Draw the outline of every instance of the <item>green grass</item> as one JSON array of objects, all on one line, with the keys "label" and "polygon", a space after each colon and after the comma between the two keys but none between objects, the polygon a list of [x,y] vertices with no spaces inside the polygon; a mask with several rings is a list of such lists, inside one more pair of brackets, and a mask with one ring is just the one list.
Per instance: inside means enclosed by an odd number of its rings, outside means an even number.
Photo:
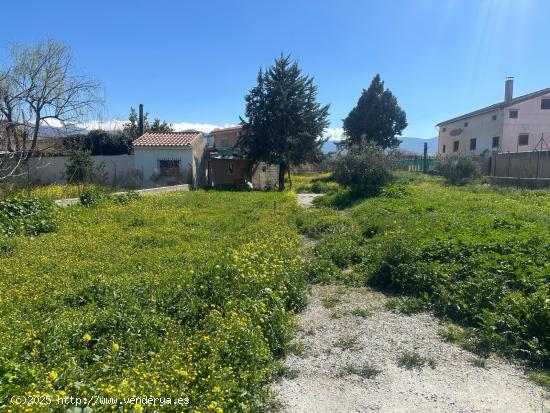
[{"label": "green grass", "polygon": [[328,193],[336,191],[339,187],[337,183],[331,180],[331,173],[324,173],[322,174],[295,174],[291,176],[292,182],[292,189],[298,193]]},{"label": "green grass", "polygon": [[[482,355],[495,351],[505,356],[522,358],[539,367],[550,368],[550,191],[494,188],[483,184],[473,184],[457,187],[445,185],[439,177],[400,172],[396,174],[395,183],[369,198],[355,200],[352,207],[339,211],[340,205],[328,202],[335,194],[318,198],[325,208],[303,212],[298,218],[298,227],[302,233],[315,236],[319,240],[309,266],[309,281],[324,283],[337,282],[352,285],[369,285],[408,297],[390,301],[393,308],[410,314],[427,309],[460,325],[468,327],[468,333],[463,337],[462,344]],[[329,271],[335,268],[345,271]]]},{"label": "green grass", "polygon": [[[144,396],[189,397],[189,411],[260,411],[267,396],[266,384],[274,367],[273,360],[283,355],[294,330],[293,312],[305,305],[306,288],[300,263],[299,244],[293,216],[297,206],[292,193],[243,193],[214,191],[169,194],[124,202],[105,201],[91,207],[79,206],[58,210],[58,231],[31,237],[14,234],[9,256],[0,254],[0,405],[10,405],[9,397],[42,394],[57,395],[117,397]],[[94,411],[108,410],[107,406],[94,405]],[[162,410],[182,411],[176,406]]]}]

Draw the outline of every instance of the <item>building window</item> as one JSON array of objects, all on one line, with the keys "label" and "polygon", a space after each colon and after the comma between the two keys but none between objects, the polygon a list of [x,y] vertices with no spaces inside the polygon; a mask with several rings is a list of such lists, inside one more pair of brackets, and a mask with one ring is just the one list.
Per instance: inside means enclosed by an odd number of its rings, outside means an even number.
[{"label": "building window", "polygon": [[510,110],[509,114],[509,118],[513,119],[517,119],[518,117],[518,110]]},{"label": "building window", "polygon": [[443,145],[442,148],[442,153],[446,153],[446,145]]},{"label": "building window", "polygon": [[446,132],[446,127],[443,127],[442,130],[444,132]]},{"label": "building window", "polygon": [[235,170],[235,166],[233,162],[229,162],[231,163],[228,163],[228,173],[232,175],[233,173],[234,175]]},{"label": "building window", "polygon": [[477,140],[476,138],[472,138],[471,140],[470,138],[470,150],[472,151],[476,150]]},{"label": "building window", "polygon": [[493,121],[497,120],[497,115],[495,114],[496,115],[492,115],[492,119]]},{"label": "building window", "polygon": [[237,138],[241,136],[241,132],[239,131],[238,130],[235,134],[235,138],[236,136]]},{"label": "building window", "polygon": [[492,140],[492,148],[498,148],[500,144],[500,139],[497,135],[497,137],[493,137]]},{"label": "building window", "polygon": [[464,127],[468,127],[468,122],[465,122],[464,125]]},{"label": "building window", "polygon": [[222,148],[226,148],[229,147],[229,142],[228,138],[222,138],[221,140],[221,144],[220,144]]},{"label": "building window", "polygon": [[453,152],[457,152],[459,149],[459,141],[457,140],[458,141],[454,141],[453,144]]},{"label": "building window", "polygon": [[518,137],[518,146],[524,146],[528,145],[529,141],[529,134],[520,134]]},{"label": "building window", "polygon": [[550,98],[543,98],[541,101],[541,109],[545,110],[550,109]]},{"label": "building window", "polygon": [[162,160],[158,160],[159,167],[159,171],[161,176],[171,176],[176,174],[179,172],[180,164],[180,160],[176,160],[160,159]]}]

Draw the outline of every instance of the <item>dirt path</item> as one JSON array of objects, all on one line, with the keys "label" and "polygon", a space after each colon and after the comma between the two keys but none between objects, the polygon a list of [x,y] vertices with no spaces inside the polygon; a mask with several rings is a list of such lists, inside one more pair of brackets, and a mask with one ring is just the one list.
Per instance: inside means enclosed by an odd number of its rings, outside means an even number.
[{"label": "dirt path", "polygon": [[296,194],[298,202],[304,207],[308,207],[312,206],[312,203],[315,198],[322,195],[323,194],[305,193],[299,193],[297,194]]},{"label": "dirt path", "polygon": [[[526,378],[521,368],[493,357],[484,363],[473,354],[442,340],[439,335],[442,326],[436,318],[426,313],[409,316],[392,312],[384,307],[388,298],[383,294],[367,288],[352,288],[332,286],[313,286],[308,307],[299,316],[299,329],[295,354],[288,356],[285,362],[289,369],[284,378],[273,386],[281,411],[294,413],[303,412],[329,413],[348,412],[422,412],[501,413],[550,412],[550,400],[544,399],[542,390]],[[403,365],[407,360],[411,365]]]},{"label": "dirt path", "polygon": [[[284,412],[478,412],[512,413],[529,412],[548,412],[550,401],[543,398],[539,387],[527,380],[520,368],[498,359],[489,359],[484,367],[476,367],[477,356],[443,340],[437,335],[442,325],[432,316],[425,313],[409,316],[392,312],[383,307],[387,299],[383,294],[364,288],[350,288],[331,286],[313,286],[309,306],[299,317],[300,330],[297,339],[304,347],[285,361],[295,379],[285,378],[274,386]],[[407,352],[413,352],[425,359],[425,365],[410,369],[399,365],[399,359]]]}]

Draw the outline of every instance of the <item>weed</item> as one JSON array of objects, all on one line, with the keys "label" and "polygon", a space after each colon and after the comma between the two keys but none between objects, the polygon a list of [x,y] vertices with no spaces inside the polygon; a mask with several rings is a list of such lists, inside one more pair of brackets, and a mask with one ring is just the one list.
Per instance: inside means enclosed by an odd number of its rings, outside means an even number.
[{"label": "weed", "polygon": [[471,365],[475,367],[480,368],[486,369],[487,367],[487,360],[482,358],[471,358],[469,361]]},{"label": "weed", "polygon": [[373,315],[372,311],[365,307],[366,308],[357,308],[353,310],[352,311],[351,313],[356,316],[360,317],[365,318],[369,317]]},{"label": "weed", "polygon": [[392,298],[387,301],[385,305],[387,309],[409,315],[415,314],[426,310],[426,305],[424,301],[418,298],[414,297],[401,297],[397,298]]},{"label": "weed", "polygon": [[340,349],[344,351],[345,350],[354,351],[359,349],[359,341],[357,336],[343,336],[339,338],[334,342],[334,347],[340,348]]},{"label": "weed", "polygon": [[432,368],[436,367],[437,363],[435,359],[431,357],[423,357],[417,353],[413,351],[406,351],[399,356],[397,362],[398,366],[409,370],[416,369],[420,369],[426,365]]},{"label": "weed", "polygon": [[356,375],[363,378],[368,379],[372,379],[381,373],[381,370],[374,367],[368,363],[360,365],[356,365],[348,363],[339,370],[339,375],[342,376]]},{"label": "weed", "polygon": [[321,301],[322,304],[324,308],[329,309],[336,307],[341,301],[339,298],[332,296],[328,296],[330,297],[324,297]]}]

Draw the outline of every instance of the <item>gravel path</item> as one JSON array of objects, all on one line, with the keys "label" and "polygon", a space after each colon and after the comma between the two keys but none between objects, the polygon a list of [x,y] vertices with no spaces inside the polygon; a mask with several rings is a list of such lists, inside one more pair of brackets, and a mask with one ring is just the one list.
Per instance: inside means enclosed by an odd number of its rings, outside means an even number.
[{"label": "gravel path", "polygon": [[[297,377],[284,378],[273,387],[284,412],[433,412],[493,412],[497,413],[548,412],[550,401],[543,398],[541,389],[527,379],[520,368],[504,361],[490,358],[484,368],[474,366],[475,355],[441,340],[438,334],[441,327],[437,319],[428,314],[405,315],[392,312],[383,307],[387,296],[366,288],[351,288],[332,286],[313,286],[309,305],[299,317],[299,332],[297,340],[303,344],[303,350],[286,358],[285,363]],[[412,370],[398,366],[398,358],[406,351],[413,351],[436,364],[434,368],[427,365]],[[353,315],[353,310],[365,310],[362,315]],[[362,367],[363,371],[349,372]]]},{"label": "gravel path", "polygon": [[[289,370],[283,379],[272,386],[282,412],[307,412],[326,413],[351,412],[396,412],[519,413],[528,412],[545,413],[550,411],[550,400],[544,398],[542,389],[528,380],[520,367],[496,358],[487,359],[484,367],[476,367],[477,357],[453,344],[445,342],[438,336],[442,326],[434,316],[424,313],[409,316],[392,312],[384,307],[388,298],[382,293],[366,288],[351,288],[340,286],[313,286],[308,307],[299,316],[299,332],[296,339],[296,351],[284,361]],[[425,361],[425,366],[409,369],[399,365],[399,361],[405,352],[414,352]],[[298,194],[298,201],[307,208],[315,194]]]},{"label": "gravel path", "polygon": [[299,203],[300,204],[305,207],[309,207],[312,206],[313,199],[317,197],[322,195],[323,194],[307,193],[297,193],[296,196]]}]

